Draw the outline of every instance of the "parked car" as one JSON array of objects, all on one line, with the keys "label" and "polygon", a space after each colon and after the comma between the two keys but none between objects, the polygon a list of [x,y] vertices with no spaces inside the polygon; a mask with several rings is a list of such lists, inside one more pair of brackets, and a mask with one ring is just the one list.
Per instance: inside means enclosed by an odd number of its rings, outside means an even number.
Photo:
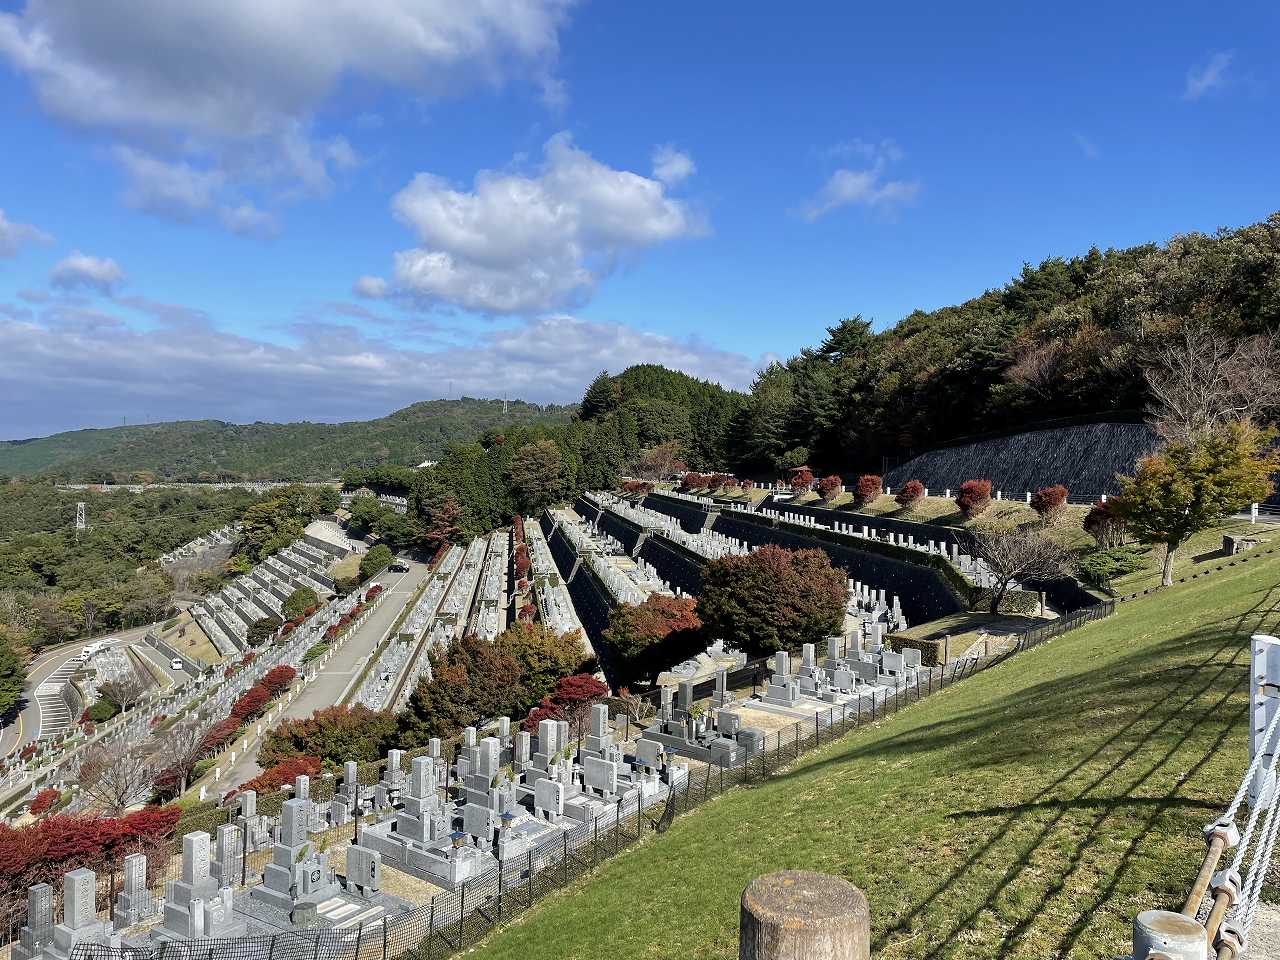
[{"label": "parked car", "polygon": [[390,572],[401,573],[405,573],[409,571],[409,566],[402,561],[397,560],[391,563],[388,568]]},{"label": "parked car", "polygon": [[170,664],[171,669],[178,671],[184,671],[184,664],[179,658],[172,658]]}]

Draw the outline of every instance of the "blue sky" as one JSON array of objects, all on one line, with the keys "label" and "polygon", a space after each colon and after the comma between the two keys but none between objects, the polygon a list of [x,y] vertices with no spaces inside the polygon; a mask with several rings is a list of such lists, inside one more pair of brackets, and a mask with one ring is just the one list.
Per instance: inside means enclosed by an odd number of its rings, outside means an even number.
[{"label": "blue sky", "polygon": [[595,371],[649,360],[743,387],[762,363],[817,342],[825,326],[856,311],[888,326],[913,309],[953,303],[1005,282],[1026,261],[1257,221],[1279,207],[1276,5],[1072,5],[1069,18],[1035,5],[850,5],[569,3],[565,0],[370,0],[358,5],[278,1],[34,0],[0,4],[0,363],[0,438],[147,419],[347,419],[378,415],[418,399],[457,394],[572,401]]}]

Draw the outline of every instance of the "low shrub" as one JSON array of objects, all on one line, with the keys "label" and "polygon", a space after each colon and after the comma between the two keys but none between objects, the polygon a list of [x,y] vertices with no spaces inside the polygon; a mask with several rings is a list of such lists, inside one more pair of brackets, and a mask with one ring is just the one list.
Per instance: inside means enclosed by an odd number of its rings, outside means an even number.
[{"label": "low shrub", "polygon": [[825,502],[829,502],[835,498],[839,493],[842,482],[841,476],[832,474],[823,478],[818,482],[817,491],[821,499]]},{"label": "low shrub", "polygon": [[930,639],[909,638],[901,635],[890,634],[887,638],[887,643],[893,651],[899,653],[907,649],[914,649],[920,651],[922,665],[931,667],[943,664],[945,642],[942,638]]},{"label": "low shrub", "polygon": [[1038,489],[1031,495],[1030,505],[1046,524],[1054,522],[1062,517],[1066,510],[1068,494],[1068,490],[1064,485],[1060,484]]},{"label": "low shrub", "polygon": [[895,496],[896,503],[904,507],[908,507],[920,499],[924,494],[924,486],[919,480],[911,479],[906,482]]},{"label": "low shrub", "polygon": [[320,642],[309,648],[303,655],[302,662],[307,663],[324,655],[329,648],[328,642]]},{"label": "low shrub", "polygon": [[1146,548],[1136,545],[1107,548],[1098,548],[1087,552],[1081,556],[1078,562],[1078,568],[1084,580],[1094,586],[1108,588],[1112,580],[1138,571],[1147,567],[1149,563],[1149,554]]},{"label": "low shrub", "polygon": [[861,507],[873,501],[881,494],[883,487],[883,481],[881,476],[868,474],[859,476],[854,488],[853,497],[855,505]]},{"label": "low shrub", "polygon": [[105,698],[98,700],[85,711],[85,715],[88,720],[95,723],[102,723],[108,721],[120,712],[119,706]]},{"label": "low shrub", "polygon": [[33,799],[29,807],[29,812],[34,816],[39,816],[47,812],[60,797],[60,791],[52,786],[39,791]]},{"label": "low shrub", "polygon": [[991,500],[991,484],[990,480],[973,479],[962,482],[955,501],[963,516],[969,519],[979,516],[989,507]]}]

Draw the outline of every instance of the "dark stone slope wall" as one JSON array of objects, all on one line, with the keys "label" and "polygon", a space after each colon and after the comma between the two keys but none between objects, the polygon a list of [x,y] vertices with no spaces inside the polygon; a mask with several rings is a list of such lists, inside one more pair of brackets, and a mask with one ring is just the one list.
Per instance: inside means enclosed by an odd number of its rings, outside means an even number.
[{"label": "dark stone slope wall", "polygon": [[965,479],[988,479],[1010,499],[1023,497],[1024,492],[1059,483],[1069,487],[1073,500],[1118,493],[1116,474],[1131,473],[1136,461],[1155,446],[1157,436],[1145,423],[1110,423],[1076,425],[1027,432],[941,448],[922,454],[888,472],[884,481],[895,489],[910,479],[919,479],[934,495],[949,487],[954,491]]}]

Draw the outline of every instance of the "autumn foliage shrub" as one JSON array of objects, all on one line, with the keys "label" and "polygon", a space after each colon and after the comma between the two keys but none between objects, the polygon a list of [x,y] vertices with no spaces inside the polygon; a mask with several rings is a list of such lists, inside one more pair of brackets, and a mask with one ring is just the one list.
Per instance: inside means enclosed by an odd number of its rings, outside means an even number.
[{"label": "autumn foliage shrub", "polygon": [[792,491],[801,492],[809,490],[813,482],[813,474],[807,469],[798,470],[792,477],[791,482]]},{"label": "autumn foliage shrub", "polygon": [[272,698],[265,688],[256,684],[239,697],[231,707],[230,716],[244,723],[261,715]]},{"label": "autumn foliage shrub", "polygon": [[955,500],[955,502],[965,518],[973,518],[983,513],[991,503],[991,482],[987,480],[973,479],[962,482]]},{"label": "autumn foliage shrub", "polygon": [[1095,502],[1083,521],[1083,528],[1103,549],[1111,549],[1123,544],[1126,532],[1126,524],[1118,509],[1118,505],[1115,500]]},{"label": "autumn foliage shrub", "polygon": [[608,687],[591,674],[575,674],[559,680],[552,693],[531,710],[522,723],[522,728],[531,731],[535,730],[542,719],[568,719],[572,724],[576,719],[580,722],[590,705],[608,694]]},{"label": "autumn foliage shrub", "polygon": [[314,777],[321,771],[322,763],[316,756],[297,755],[271,766],[258,776],[246,782],[236,791],[251,790],[261,793],[277,790],[283,785],[293,783],[298,776]]},{"label": "autumn foliage shrub", "polygon": [[201,741],[202,753],[216,753],[233,740],[240,728],[242,722],[233,717],[227,717],[213,725],[204,735]]},{"label": "autumn foliage shrub", "polygon": [[880,475],[860,475],[854,488],[853,496],[855,505],[863,506],[874,500],[880,495],[883,488],[883,481]]},{"label": "autumn foliage shrub", "polygon": [[918,480],[913,479],[907,481],[899,490],[895,497],[896,502],[902,506],[909,506],[921,498],[924,494],[924,485]]},{"label": "autumn foliage shrub", "polygon": [[57,801],[60,796],[60,791],[56,788],[51,787],[40,790],[33,799],[29,807],[29,813],[34,816],[40,816],[49,810],[53,803]]},{"label": "autumn foliage shrub", "polygon": [[0,905],[25,904],[27,888],[35,883],[52,880],[73,869],[84,867],[102,872],[107,865],[117,866],[126,854],[137,852],[146,854],[157,863],[167,862],[169,844],[181,811],[175,806],[149,806],[117,818],[104,818],[55,814],[21,827],[0,823],[0,861],[5,869],[0,872]]},{"label": "autumn foliage shrub", "polygon": [[285,691],[297,675],[297,671],[289,665],[281,664],[268,671],[258,683],[273,697]]},{"label": "autumn foliage shrub", "polygon": [[818,482],[817,491],[821,499],[825,502],[829,502],[837,496],[840,490],[842,483],[841,477],[837,475],[830,475],[823,478]]},{"label": "autumn foliage shrub", "polygon": [[1030,502],[1031,507],[1038,513],[1044,522],[1049,523],[1058,519],[1065,513],[1068,495],[1068,489],[1060,484],[1039,489],[1032,494]]}]

